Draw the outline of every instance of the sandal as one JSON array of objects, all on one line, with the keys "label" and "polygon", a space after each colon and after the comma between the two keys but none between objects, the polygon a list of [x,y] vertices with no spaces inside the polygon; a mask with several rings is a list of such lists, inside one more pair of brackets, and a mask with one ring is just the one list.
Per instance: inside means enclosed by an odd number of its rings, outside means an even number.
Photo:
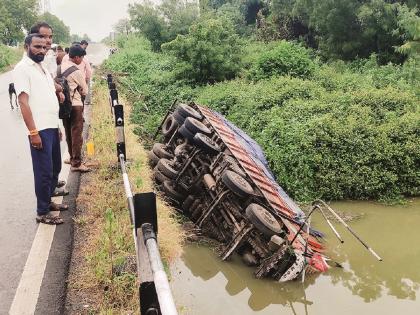
[{"label": "sandal", "polygon": [[65,189],[59,190],[61,189],[55,189],[52,195],[52,197],[62,196],[66,196],[69,195],[69,191]]},{"label": "sandal", "polygon": [[49,207],[50,211],[67,211],[69,208],[69,206],[65,204],[57,204],[53,202],[51,202]]},{"label": "sandal", "polygon": [[66,181],[64,180],[58,180],[58,182],[56,188],[60,188],[66,185]]},{"label": "sandal", "polygon": [[65,223],[63,222],[65,221],[61,218],[57,216],[54,216],[48,213],[49,214],[42,215],[38,215],[36,218],[36,222],[39,223],[47,224],[52,225],[57,225]]}]

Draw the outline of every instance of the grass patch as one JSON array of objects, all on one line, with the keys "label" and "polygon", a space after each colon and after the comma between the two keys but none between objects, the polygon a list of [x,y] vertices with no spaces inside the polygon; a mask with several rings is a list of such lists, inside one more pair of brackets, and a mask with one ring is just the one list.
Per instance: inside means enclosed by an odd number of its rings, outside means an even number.
[{"label": "grass patch", "polygon": [[7,70],[12,66],[17,63],[22,56],[23,52],[23,48],[11,48],[0,44],[0,73],[1,73]]},{"label": "grass patch", "polygon": [[[71,272],[69,279],[69,294],[67,300],[68,307],[75,314],[116,314],[139,313],[136,273],[136,262],[134,244],[122,177],[117,165],[114,123],[109,107],[107,86],[98,82],[95,87],[91,118],[90,140],[95,144],[95,158],[86,161],[96,166],[92,172],[83,176],[79,195],[77,201],[78,209],[74,219],[75,225],[75,248],[73,254]],[[153,190],[150,170],[147,164],[147,153],[133,132],[133,126],[128,123],[125,128],[126,143],[129,166],[127,171],[131,182],[133,193],[145,192]],[[170,264],[182,251],[181,245],[184,237],[173,211],[165,202],[158,198],[159,245],[165,265]],[[122,99],[125,109],[125,116],[130,117],[130,106]]]}]

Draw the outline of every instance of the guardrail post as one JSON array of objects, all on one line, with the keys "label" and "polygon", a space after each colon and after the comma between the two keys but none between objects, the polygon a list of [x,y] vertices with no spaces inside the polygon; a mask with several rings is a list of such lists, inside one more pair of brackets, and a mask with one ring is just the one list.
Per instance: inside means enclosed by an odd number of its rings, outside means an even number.
[{"label": "guardrail post", "polygon": [[113,81],[113,79],[112,74],[107,74],[107,80],[108,86],[110,89],[110,85]]},{"label": "guardrail post", "polygon": [[172,315],[177,315],[177,311],[173,299],[168,280],[161,261],[157,243],[157,232],[158,230],[156,204],[156,195],[152,192],[148,193],[137,194],[134,196],[135,218],[135,227],[137,231],[138,255],[138,274],[140,282],[139,291],[140,297],[140,306],[141,314]]},{"label": "guardrail post", "polygon": [[118,92],[116,88],[116,84],[113,82],[112,81],[109,85],[110,95],[110,99],[111,107],[113,107],[119,103],[118,98]]},{"label": "guardrail post", "polygon": [[116,131],[117,153],[118,158],[121,154],[124,156],[124,160],[126,160],[126,148],[125,144],[124,123],[124,114],[123,105],[118,104],[114,106],[115,125]]}]

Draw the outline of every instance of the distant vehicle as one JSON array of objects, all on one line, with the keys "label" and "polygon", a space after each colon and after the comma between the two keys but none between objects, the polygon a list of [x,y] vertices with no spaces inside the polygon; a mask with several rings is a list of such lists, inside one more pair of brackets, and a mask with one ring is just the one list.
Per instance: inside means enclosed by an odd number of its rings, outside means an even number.
[{"label": "distant vehicle", "polygon": [[299,207],[276,182],[259,145],[245,133],[218,113],[200,105],[192,104],[178,104],[175,109],[168,112],[160,128],[162,143],[155,143],[149,154],[150,165],[154,167],[153,175],[158,188],[178,210],[191,219],[205,234],[223,244],[222,259],[227,261],[233,253],[239,254],[247,265],[256,267],[255,274],[257,278],[270,277],[280,281],[293,280],[303,272],[323,272],[328,270],[327,258],[323,254],[324,246],[319,242],[320,233],[306,227],[301,229],[305,215]]}]

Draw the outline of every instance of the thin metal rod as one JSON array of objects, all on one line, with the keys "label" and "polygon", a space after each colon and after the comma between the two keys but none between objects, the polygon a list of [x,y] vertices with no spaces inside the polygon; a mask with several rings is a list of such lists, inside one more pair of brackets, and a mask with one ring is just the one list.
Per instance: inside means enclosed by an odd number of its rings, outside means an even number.
[{"label": "thin metal rod", "polygon": [[121,169],[123,177],[124,186],[130,213],[130,219],[132,224],[134,225],[134,205],[133,196],[127,172],[123,154],[120,154],[119,157]]},{"label": "thin metal rod", "polygon": [[137,233],[135,226],[134,207],[134,202],[130,184],[125,164],[124,155],[120,153],[119,157],[121,169],[122,172],[125,191],[130,214],[130,220],[133,227],[133,235],[135,247],[136,252],[138,252]]},{"label": "thin metal rod", "polygon": [[322,209],[322,208],[319,207],[319,205],[315,205],[320,211],[323,217],[326,221],[329,226],[333,232],[342,244],[344,241],[341,237],[341,236],[338,232],[334,227],[330,221],[326,216]]},{"label": "thin metal rod", "polygon": [[319,199],[313,202],[315,203],[319,202],[323,205],[335,216],[340,223],[344,225],[347,229],[363,246],[376,258],[380,261],[382,261],[382,258],[366,243],[360,238],[344,220],[324,201]]},{"label": "thin metal rod", "polygon": [[156,240],[153,238],[149,238],[146,242],[146,246],[148,253],[154,280],[156,290],[162,315],[178,315],[177,311],[167,277],[162,264],[160,255]]},{"label": "thin metal rod", "polygon": [[296,239],[303,229],[305,225],[310,218],[310,217],[312,214],[317,208],[316,206],[313,206],[311,210],[302,224],[299,229],[296,233],[294,237],[290,243],[290,245],[292,245]]},{"label": "thin metal rod", "polygon": [[[311,217],[309,215],[307,225],[307,236],[306,240],[304,253],[306,254],[307,252],[309,240],[310,234]],[[304,283],[305,279],[306,272],[306,268],[304,268],[302,274],[302,283]],[[305,262],[306,264],[306,259]]]}]

